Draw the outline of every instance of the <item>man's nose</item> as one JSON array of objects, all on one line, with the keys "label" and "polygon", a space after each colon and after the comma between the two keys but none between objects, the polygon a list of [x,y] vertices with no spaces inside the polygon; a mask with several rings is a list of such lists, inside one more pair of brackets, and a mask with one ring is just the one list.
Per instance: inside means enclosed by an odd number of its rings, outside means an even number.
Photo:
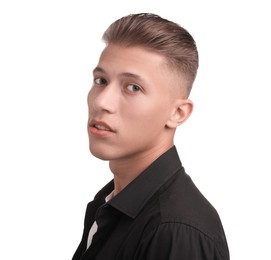
[{"label": "man's nose", "polygon": [[94,110],[97,111],[106,111],[110,113],[114,113],[116,110],[117,101],[118,97],[118,91],[117,87],[113,84],[109,84],[108,86],[102,87],[102,89],[97,92],[93,99],[91,97],[91,91],[90,94],[90,98],[92,101],[92,105]]}]

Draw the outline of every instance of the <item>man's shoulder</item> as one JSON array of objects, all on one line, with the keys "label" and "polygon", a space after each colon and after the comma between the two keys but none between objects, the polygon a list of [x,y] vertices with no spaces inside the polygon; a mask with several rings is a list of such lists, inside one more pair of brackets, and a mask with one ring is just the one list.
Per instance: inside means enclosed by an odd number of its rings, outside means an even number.
[{"label": "man's shoulder", "polygon": [[160,189],[159,193],[160,219],[161,223],[178,223],[182,225],[187,225],[202,232],[206,235],[212,238],[218,235],[223,231],[222,224],[218,213],[211,203],[208,201],[196,186],[191,179],[186,173],[182,172],[183,173],[178,173],[165,185]]},{"label": "man's shoulder", "polygon": [[229,259],[228,254],[229,256],[226,238],[220,218],[216,210],[208,200],[203,195],[196,186],[188,175],[182,169],[177,173],[164,185],[160,189],[149,205],[155,213],[149,222],[144,232],[144,236],[146,241],[154,239],[156,241],[172,241],[174,237],[177,252],[179,253],[178,248],[183,248],[183,251],[196,250],[202,250],[210,253],[215,252],[222,257],[217,259]]}]

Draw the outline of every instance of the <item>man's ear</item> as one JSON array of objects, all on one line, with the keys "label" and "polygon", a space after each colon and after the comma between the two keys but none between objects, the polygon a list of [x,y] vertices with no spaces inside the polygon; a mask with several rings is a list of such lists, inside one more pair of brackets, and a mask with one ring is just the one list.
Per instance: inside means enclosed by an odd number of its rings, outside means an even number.
[{"label": "man's ear", "polygon": [[176,128],[187,120],[191,114],[193,110],[193,103],[191,100],[187,99],[179,99],[174,103],[170,117],[166,124],[167,127],[170,128]]}]

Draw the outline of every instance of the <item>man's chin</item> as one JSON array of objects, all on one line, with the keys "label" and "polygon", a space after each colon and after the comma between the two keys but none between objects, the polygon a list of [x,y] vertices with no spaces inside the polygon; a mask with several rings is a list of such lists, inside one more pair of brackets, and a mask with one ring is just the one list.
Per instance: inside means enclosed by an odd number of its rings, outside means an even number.
[{"label": "man's chin", "polygon": [[91,154],[95,157],[101,160],[107,161],[110,160],[110,156],[109,156],[105,153],[102,151],[98,151],[100,150],[93,149],[90,147],[89,149]]}]

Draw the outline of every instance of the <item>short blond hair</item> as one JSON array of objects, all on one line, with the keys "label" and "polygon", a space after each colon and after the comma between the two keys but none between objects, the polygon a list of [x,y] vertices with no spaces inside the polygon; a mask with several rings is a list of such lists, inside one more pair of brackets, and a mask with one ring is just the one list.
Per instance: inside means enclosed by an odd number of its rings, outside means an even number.
[{"label": "short blond hair", "polygon": [[196,44],[189,32],[178,24],[151,13],[139,13],[137,14],[132,14],[121,18],[112,23],[104,33],[102,38],[106,44],[118,44],[126,47],[139,46],[164,56],[170,68],[180,74],[185,79],[186,85],[185,83],[186,90],[189,95],[197,73],[198,67],[198,53]]}]

